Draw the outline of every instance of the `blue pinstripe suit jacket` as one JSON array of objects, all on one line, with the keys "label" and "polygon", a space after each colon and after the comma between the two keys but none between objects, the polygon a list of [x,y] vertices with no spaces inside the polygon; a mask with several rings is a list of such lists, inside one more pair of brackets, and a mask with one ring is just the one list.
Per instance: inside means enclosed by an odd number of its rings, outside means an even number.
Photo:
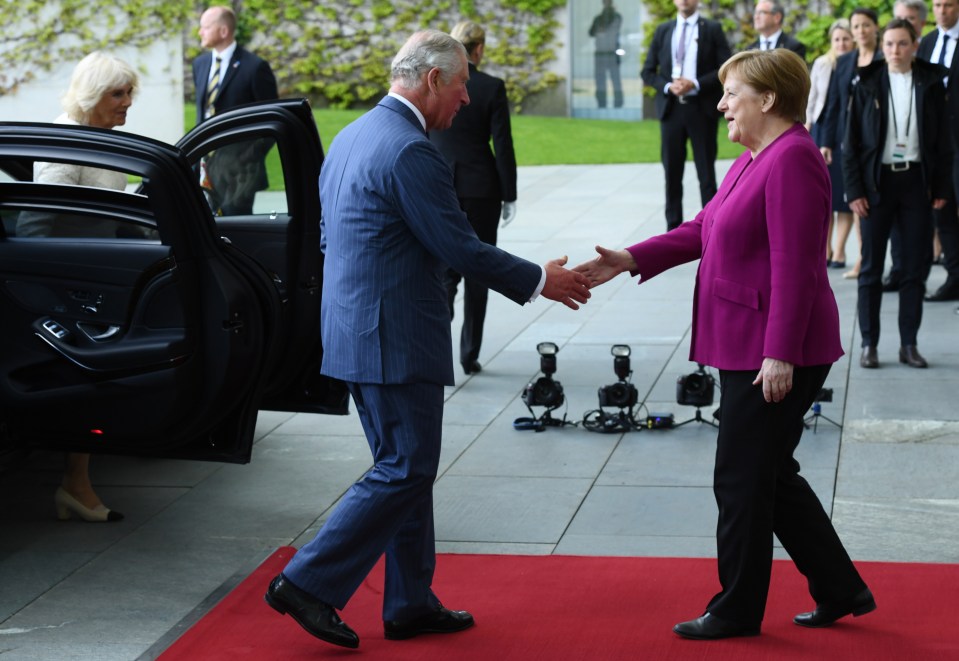
[{"label": "blue pinstripe suit jacket", "polygon": [[449,305],[442,277],[447,265],[522,304],[533,294],[542,274],[541,267],[478,240],[458,202],[450,170],[439,151],[429,141],[412,111],[395,98],[386,96],[379,104],[340,132],[331,145],[320,175],[321,221],[321,248],[325,255],[323,294],[321,313],[324,351],[322,373],[345,381],[380,384],[417,383],[454,384]]}]

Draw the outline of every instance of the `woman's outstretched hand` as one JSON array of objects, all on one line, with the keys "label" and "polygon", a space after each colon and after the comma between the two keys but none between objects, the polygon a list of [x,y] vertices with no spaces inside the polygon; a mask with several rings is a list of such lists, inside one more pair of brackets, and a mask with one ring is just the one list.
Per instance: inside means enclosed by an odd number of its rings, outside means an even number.
[{"label": "woman's outstretched hand", "polygon": [[583,263],[575,267],[573,271],[584,274],[589,280],[591,288],[603,284],[623,272],[636,270],[637,266],[631,254],[625,250],[609,250],[600,246],[595,246],[598,256],[592,260]]}]

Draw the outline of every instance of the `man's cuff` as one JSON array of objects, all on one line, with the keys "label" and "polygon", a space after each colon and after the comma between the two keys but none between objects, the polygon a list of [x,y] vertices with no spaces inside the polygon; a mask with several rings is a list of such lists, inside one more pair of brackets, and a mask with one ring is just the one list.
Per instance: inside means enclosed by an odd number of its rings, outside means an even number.
[{"label": "man's cuff", "polygon": [[545,268],[541,266],[541,278],[538,285],[529,299],[529,302],[534,302],[538,297],[541,293],[545,285],[546,281],[546,273]]}]

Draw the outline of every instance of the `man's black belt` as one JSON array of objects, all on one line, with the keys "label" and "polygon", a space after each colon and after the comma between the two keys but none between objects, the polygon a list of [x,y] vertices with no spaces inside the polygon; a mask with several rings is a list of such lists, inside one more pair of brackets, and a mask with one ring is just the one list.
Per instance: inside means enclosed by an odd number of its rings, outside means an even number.
[{"label": "man's black belt", "polygon": [[880,165],[883,172],[905,172],[913,168],[919,168],[922,164],[919,162],[898,162],[900,163],[884,164]]}]

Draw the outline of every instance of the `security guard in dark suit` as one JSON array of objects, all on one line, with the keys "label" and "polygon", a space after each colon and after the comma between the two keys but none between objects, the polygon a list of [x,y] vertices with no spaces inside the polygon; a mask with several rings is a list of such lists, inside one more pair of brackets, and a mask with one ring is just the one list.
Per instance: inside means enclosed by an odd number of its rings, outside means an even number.
[{"label": "security guard in dark suit", "polygon": [[959,71],[959,59],[956,55],[956,46],[959,39],[959,0],[944,0],[932,3],[938,29],[921,40],[917,52],[917,58],[944,66],[947,77],[947,108],[950,125],[955,128],[952,133],[953,164],[952,177],[953,189],[944,208],[935,212],[934,217],[943,251],[943,261],[947,274],[946,282],[937,290],[926,297],[927,301],[942,301],[959,300],[959,217],[957,207],[959,196],[959,128]]},{"label": "security guard in dark suit", "polygon": [[[240,47],[235,41],[236,17],[232,9],[222,6],[209,7],[201,16],[199,32],[202,46],[207,50],[195,59],[192,66],[194,83],[196,91],[197,123],[237,106],[250,103],[278,98],[277,81],[268,63],[254,54]],[[268,187],[268,183],[264,159],[273,142],[266,140],[255,140],[224,146],[202,162],[209,175],[203,177],[204,187],[208,189],[215,211],[223,215],[251,215],[255,193]]]},{"label": "security guard in dark suit", "polygon": [[719,116],[717,105],[723,93],[718,76],[719,67],[732,55],[720,22],[701,18],[698,11],[699,0],[674,0],[678,13],[677,19],[659,25],[655,32],[641,73],[644,84],[656,90],[655,105],[660,122],[661,154],[666,180],[666,200],[665,213],[667,229],[674,229],[684,220],[682,204],[687,139],[691,143],[700,186],[701,202],[704,207],[716,193],[715,162],[718,148],[717,135]]},{"label": "security guard in dark suit", "polygon": [[[469,80],[466,87],[471,103],[460,109],[449,129],[444,131],[431,131],[430,138],[450,165],[458,198],[474,230],[482,241],[495,245],[500,217],[504,227],[515,217],[517,192],[517,170],[510,125],[509,108],[504,81],[477,70],[485,50],[485,30],[474,22],[466,21],[456,25],[450,34],[466,47],[469,61]],[[488,297],[488,288],[467,278],[464,284],[464,315],[460,341],[460,361],[466,375],[481,371],[479,358]],[[462,276],[451,268],[446,274],[451,319],[458,285]]]}]

